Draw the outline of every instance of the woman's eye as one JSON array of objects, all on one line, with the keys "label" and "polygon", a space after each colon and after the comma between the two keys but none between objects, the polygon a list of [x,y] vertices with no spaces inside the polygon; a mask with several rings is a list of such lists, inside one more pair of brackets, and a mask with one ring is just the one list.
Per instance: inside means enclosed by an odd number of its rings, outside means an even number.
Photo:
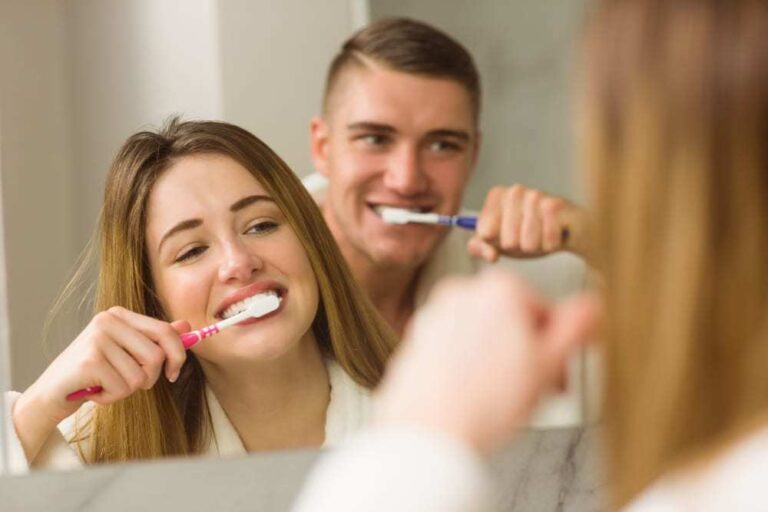
[{"label": "woman's eye", "polygon": [[278,223],[271,221],[262,221],[252,225],[246,230],[246,234],[257,234],[257,235],[270,233],[276,230],[278,226]]},{"label": "woman's eye", "polygon": [[179,255],[175,261],[175,263],[182,262],[189,260],[198,256],[205,252],[206,248],[205,246],[196,246],[186,251]]}]

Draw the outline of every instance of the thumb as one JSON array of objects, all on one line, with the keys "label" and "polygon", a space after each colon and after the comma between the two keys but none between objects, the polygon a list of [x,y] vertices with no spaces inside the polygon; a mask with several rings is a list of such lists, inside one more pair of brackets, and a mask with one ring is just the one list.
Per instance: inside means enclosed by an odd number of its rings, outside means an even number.
[{"label": "thumb", "polygon": [[602,310],[601,301],[595,292],[584,292],[568,299],[556,307],[546,334],[547,346],[545,359],[547,366],[547,375],[553,376],[557,375],[570,355],[577,349],[589,343],[596,334]]},{"label": "thumb", "polygon": [[182,334],[191,331],[191,325],[188,321],[184,320],[177,320],[170,323],[171,327],[179,334]]}]

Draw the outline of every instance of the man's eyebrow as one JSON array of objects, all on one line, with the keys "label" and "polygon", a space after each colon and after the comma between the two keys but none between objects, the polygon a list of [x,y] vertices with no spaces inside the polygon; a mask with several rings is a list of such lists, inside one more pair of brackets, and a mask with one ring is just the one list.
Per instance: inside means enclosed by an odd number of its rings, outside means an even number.
[{"label": "man's eyebrow", "polygon": [[469,142],[471,138],[469,132],[464,130],[446,129],[438,129],[429,132],[428,135],[431,137],[448,137],[457,138],[465,142]]},{"label": "man's eyebrow", "polygon": [[395,133],[396,129],[392,126],[387,124],[374,122],[364,121],[360,121],[362,122],[357,122],[347,125],[347,129],[355,131],[372,131],[382,133]]},{"label": "man's eyebrow", "polygon": [[158,252],[159,252],[164,242],[170,237],[182,231],[195,228],[202,224],[202,219],[197,218],[181,221],[165,233],[162,238],[158,246]]},{"label": "man's eyebrow", "polygon": [[264,195],[252,195],[243,198],[237,201],[230,206],[230,212],[236,212],[252,204],[257,202],[264,201],[275,202],[271,197]]},{"label": "man's eyebrow", "polygon": [[[393,126],[387,124],[367,121],[362,121],[348,124],[347,129],[354,131],[366,131],[391,134],[397,131]],[[428,137],[449,137],[459,139],[465,142],[469,142],[471,139],[469,132],[465,130],[444,128],[428,131]]]}]

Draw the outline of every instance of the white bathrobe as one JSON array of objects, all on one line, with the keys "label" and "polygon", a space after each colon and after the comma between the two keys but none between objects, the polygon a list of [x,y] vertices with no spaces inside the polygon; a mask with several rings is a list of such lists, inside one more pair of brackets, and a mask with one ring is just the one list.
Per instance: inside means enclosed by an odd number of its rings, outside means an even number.
[{"label": "white bathrobe", "polygon": [[[369,390],[354,382],[337,363],[329,361],[328,367],[331,390],[329,403],[326,416],[325,439],[323,446],[335,445],[346,439],[368,423],[371,410],[371,395]],[[32,469],[75,469],[84,465],[75,446],[68,443],[75,430],[76,421],[82,421],[88,418],[94,407],[93,402],[86,402],[77,412],[60,423],[57,432],[50,436],[35,459]],[[246,453],[243,443],[210,387],[206,386],[205,392],[211,418],[212,428],[209,444],[203,455],[223,457],[242,455]],[[18,392],[7,392],[5,396],[10,468],[11,474],[23,474],[29,471],[30,467],[13,424],[11,414],[13,406],[20,395]],[[86,440],[80,445],[87,452]]]}]

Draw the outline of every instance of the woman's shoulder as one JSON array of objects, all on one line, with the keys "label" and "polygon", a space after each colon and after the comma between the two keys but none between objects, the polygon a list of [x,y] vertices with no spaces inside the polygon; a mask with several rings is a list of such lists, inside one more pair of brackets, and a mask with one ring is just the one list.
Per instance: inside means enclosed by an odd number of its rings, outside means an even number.
[{"label": "woman's shoulder", "polygon": [[678,510],[768,510],[768,495],[765,491],[765,475],[768,470],[768,425],[736,442],[704,467],[693,472],[671,477],[664,477],[645,492],[626,509],[627,512]]}]

